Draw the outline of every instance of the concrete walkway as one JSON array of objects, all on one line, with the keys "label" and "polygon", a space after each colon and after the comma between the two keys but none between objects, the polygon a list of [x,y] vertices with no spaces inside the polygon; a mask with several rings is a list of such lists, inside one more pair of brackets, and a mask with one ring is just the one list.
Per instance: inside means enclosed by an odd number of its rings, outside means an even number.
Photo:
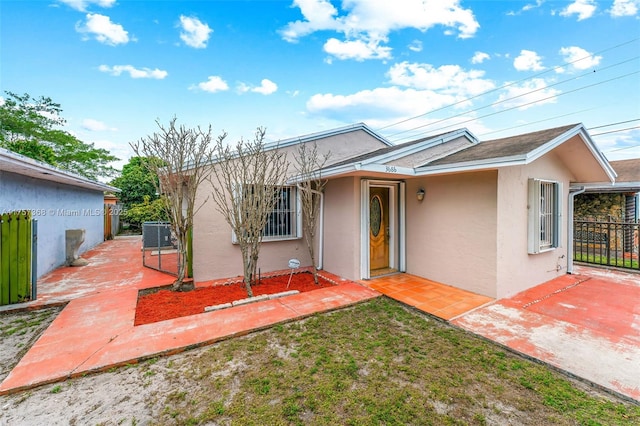
[{"label": "concrete walkway", "polygon": [[139,238],[110,240],[84,256],[90,261],[90,265],[82,268],[61,268],[43,279],[40,288],[44,294],[39,300],[25,305],[35,307],[51,302],[69,301],[63,310],[0,385],[0,395],[18,391],[117,366],[138,362],[143,359],[174,353],[263,329],[276,324],[296,320],[318,313],[342,308],[381,296],[378,292],[328,273],[321,274],[338,285],[277,299],[262,301],[232,308],[138,326],[133,326],[139,289],[172,283],[173,277],[142,267]]}]

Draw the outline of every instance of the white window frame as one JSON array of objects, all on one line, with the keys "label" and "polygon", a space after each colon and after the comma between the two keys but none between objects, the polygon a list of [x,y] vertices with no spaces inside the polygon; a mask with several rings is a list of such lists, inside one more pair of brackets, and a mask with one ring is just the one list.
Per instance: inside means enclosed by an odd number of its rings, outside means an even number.
[{"label": "white window frame", "polygon": [[562,183],[557,181],[531,178],[528,181],[528,254],[537,254],[553,250],[561,246],[562,204]]},{"label": "white window frame", "polygon": [[[290,192],[290,201],[293,205],[288,208],[289,219],[291,222],[291,233],[284,235],[264,235],[262,239],[263,242],[293,240],[302,238],[302,224],[301,199],[297,186],[290,186],[284,185],[277,187],[281,190],[288,189]],[[237,245],[238,241],[235,232],[232,231],[232,243]],[[275,206],[276,211],[279,206]]]}]

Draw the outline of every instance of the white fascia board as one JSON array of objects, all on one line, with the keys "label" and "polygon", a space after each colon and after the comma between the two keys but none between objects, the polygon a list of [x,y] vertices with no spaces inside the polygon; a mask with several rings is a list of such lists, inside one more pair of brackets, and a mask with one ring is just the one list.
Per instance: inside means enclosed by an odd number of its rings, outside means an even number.
[{"label": "white fascia board", "polygon": [[[292,146],[337,135],[360,130],[364,131],[387,146],[395,146],[382,136],[376,133],[363,123],[355,124],[329,130],[291,138],[272,142],[266,143],[264,147],[266,151]],[[211,161],[203,165],[205,166],[218,163],[219,159],[218,157],[214,157]],[[192,165],[188,165],[184,168],[187,170],[193,167]]]},{"label": "white fascia board", "polygon": [[478,140],[465,128],[450,132],[450,133],[429,139],[417,144],[411,145],[405,148],[400,148],[389,153],[370,158],[362,162],[362,164],[384,163],[396,160],[422,151],[429,148],[446,143],[447,142],[465,135],[473,144],[477,144]]},{"label": "white fascia board", "polygon": [[359,169],[360,171],[380,173],[385,173],[391,175],[411,176],[415,176],[416,174],[414,169],[409,167],[390,166],[383,164],[363,164]]},{"label": "white fascia board", "polygon": [[265,149],[267,150],[286,147],[298,144],[312,141],[337,135],[360,130],[364,131],[388,146],[394,146],[387,139],[371,130],[365,123],[358,123],[356,124],[350,125],[305,135],[272,142],[265,144]]},{"label": "white fascia board", "polygon": [[552,150],[576,135],[580,135],[581,138],[594,157],[598,162],[609,178],[612,183],[615,182],[615,178],[617,175],[602,153],[597,147],[589,135],[583,124],[580,124],[562,134],[545,144],[532,151],[527,154],[527,163],[534,161]]},{"label": "white fascia board", "polygon": [[121,192],[120,189],[84,177],[73,173],[62,170],[47,164],[13,152],[0,147],[0,170],[33,178],[48,181],[61,183],[104,192]]},{"label": "white fascia board", "polygon": [[415,175],[420,176],[436,174],[470,171],[493,169],[510,166],[524,165],[527,164],[525,156],[510,156],[512,157],[495,158],[484,160],[450,164],[433,166],[422,166],[415,169]]},{"label": "white fascia board", "polygon": [[[356,172],[382,173],[397,177],[411,177],[416,176],[415,169],[407,167],[390,166],[383,164],[373,164],[351,163],[353,164],[344,165],[339,167],[322,170],[321,173],[314,173],[313,177],[318,176],[324,179],[327,178],[336,177]],[[303,180],[300,175],[289,178],[286,184],[293,184],[301,182]]]},{"label": "white fascia board", "polygon": [[578,182],[576,183],[572,183],[572,185],[584,187],[586,192],[592,192],[590,193],[599,192],[640,192],[640,181],[636,182],[617,182],[613,183],[609,182],[593,183],[582,183]]},{"label": "white fascia board", "polygon": [[[333,177],[353,172],[360,170],[360,164],[353,163],[333,168],[329,168],[314,172],[313,176],[319,176],[324,179],[325,178]],[[301,183],[304,179],[300,175],[296,175],[288,178],[286,182],[289,184]]]}]

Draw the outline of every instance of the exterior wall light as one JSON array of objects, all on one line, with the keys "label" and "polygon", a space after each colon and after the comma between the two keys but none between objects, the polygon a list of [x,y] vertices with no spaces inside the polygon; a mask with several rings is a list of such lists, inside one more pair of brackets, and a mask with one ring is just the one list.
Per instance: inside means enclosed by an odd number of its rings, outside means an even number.
[{"label": "exterior wall light", "polygon": [[416,196],[418,201],[422,202],[424,198],[425,194],[425,190],[422,188],[421,188],[417,191]]}]

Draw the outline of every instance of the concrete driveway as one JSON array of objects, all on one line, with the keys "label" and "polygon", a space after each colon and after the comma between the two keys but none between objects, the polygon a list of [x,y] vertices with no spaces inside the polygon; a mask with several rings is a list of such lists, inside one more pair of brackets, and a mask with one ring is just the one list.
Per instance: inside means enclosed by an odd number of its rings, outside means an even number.
[{"label": "concrete driveway", "polygon": [[566,275],[509,298],[499,300],[450,320],[453,324],[531,357],[625,397],[640,401],[640,274],[616,272],[582,266],[577,268],[574,275]]}]

